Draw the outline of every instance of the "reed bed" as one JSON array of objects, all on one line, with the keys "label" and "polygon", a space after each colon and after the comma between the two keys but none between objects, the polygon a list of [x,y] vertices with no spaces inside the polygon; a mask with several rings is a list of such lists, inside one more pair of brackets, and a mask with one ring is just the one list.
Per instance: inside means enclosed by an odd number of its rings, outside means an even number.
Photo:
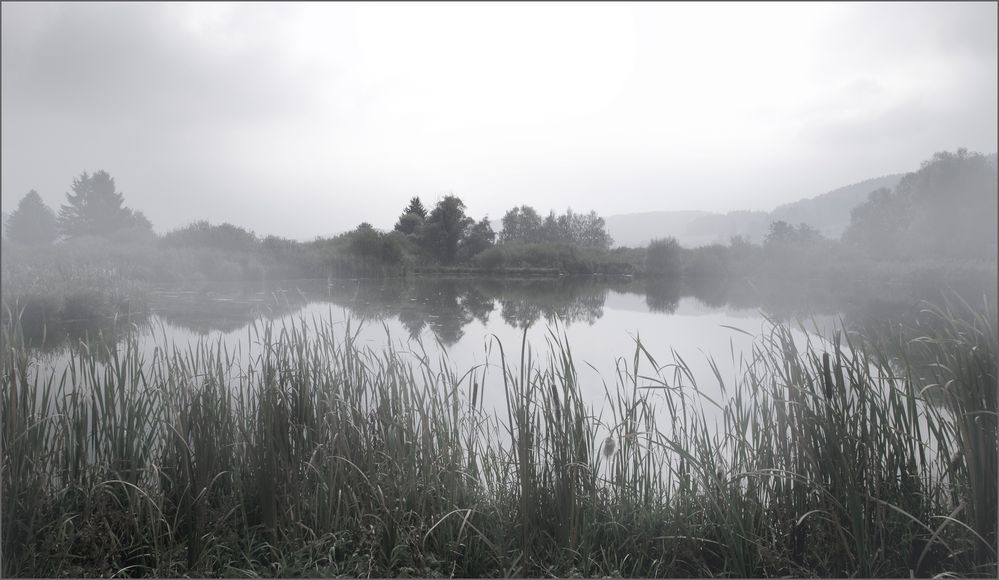
[{"label": "reed bed", "polygon": [[[830,343],[795,344],[789,327],[777,324],[759,340],[738,381],[716,377],[725,397],[711,399],[679,356],[661,365],[639,340],[605,388],[605,402],[583,401],[567,334],[552,328],[540,356],[528,345],[489,344],[497,364],[456,371],[445,357],[361,348],[355,329],[319,319],[250,329],[245,353],[210,340],[144,354],[133,338],[100,354],[75,348],[65,369],[40,372],[13,323],[3,328],[2,421],[2,570],[4,577],[93,576],[586,576],[925,576],[943,574],[996,577],[996,315],[960,306],[927,313],[936,323],[892,353],[842,332]],[[486,390],[504,395],[500,409],[484,406]]]},{"label": "reed bed", "polygon": [[0,324],[10,327],[20,326],[19,332],[34,346],[51,346],[53,336],[71,333],[80,337],[88,330],[110,330],[118,320],[143,317],[148,311],[148,287],[128,276],[128,266],[106,259],[90,263],[73,259],[75,256],[54,254],[43,248],[22,247],[5,242],[0,250],[0,293],[3,297],[3,303],[0,307]]}]

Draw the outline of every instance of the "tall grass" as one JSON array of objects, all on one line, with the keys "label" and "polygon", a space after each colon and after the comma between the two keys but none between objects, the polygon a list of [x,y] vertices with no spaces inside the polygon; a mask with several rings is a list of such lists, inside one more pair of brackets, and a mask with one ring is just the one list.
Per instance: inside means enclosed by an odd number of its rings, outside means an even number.
[{"label": "tall grass", "polygon": [[[63,371],[40,371],[12,324],[4,327],[2,391],[2,571],[5,576],[106,575],[447,576],[693,576],[736,575],[906,576],[951,573],[994,577],[996,570],[996,338],[994,311],[969,317],[968,312],[940,309],[920,339],[906,342],[901,357],[842,333],[832,343],[799,344],[785,325],[759,340],[739,379],[728,383],[716,372],[723,398],[711,399],[679,356],[662,365],[639,341],[595,406],[585,402],[567,336],[553,329],[540,356],[524,341],[512,352],[495,340],[489,345],[500,362],[456,372],[446,357],[362,348],[350,323],[343,330],[324,319],[250,329],[244,352],[205,339],[184,349],[159,347],[146,357],[134,338],[102,354],[75,349]],[[504,406],[486,408],[485,392],[502,389]],[[916,368],[905,356],[934,363]]]}]

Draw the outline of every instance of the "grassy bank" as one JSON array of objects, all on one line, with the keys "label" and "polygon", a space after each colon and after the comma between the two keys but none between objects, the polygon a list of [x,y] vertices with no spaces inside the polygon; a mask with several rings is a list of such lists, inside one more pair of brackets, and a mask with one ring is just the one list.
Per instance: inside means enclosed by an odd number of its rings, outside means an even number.
[{"label": "grassy bank", "polygon": [[148,285],[132,276],[125,265],[111,258],[98,261],[78,260],[73,251],[61,252],[27,247],[15,248],[5,242],[0,253],[0,294],[3,298],[3,304],[0,308],[0,324],[9,325],[18,324],[25,337],[34,344],[42,343],[48,334],[79,334],[100,329],[108,331],[122,321],[133,317],[140,318],[148,311]]},{"label": "grassy bank", "polygon": [[[994,577],[996,570],[996,336],[994,311],[981,314],[938,311],[920,340],[906,340],[900,360],[858,340],[798,349],[784,326],[761,338],[740,382],[726,385],[728,399],[718,402],[723,424],[716,428],[683,360],[658,361],[639,344],[608,381],[605,404],[595,409],[582,401],[568,338],[551,332],[544,358],[519,345],[492,345],[501,369],[453,369],[447,361],[417,360],[403,353],[365,350],[352,342],[355,333],[322,321],[255,330],[253,353],[231,353],[212,341],[142,357],[135,340],[99,357],[80,348],[64,373],[38,374],[18,334],[5,327],[2,383],[3,575],[252,576],[714,576],[902,576],[944,573]],[[504,394],[507,405],[495,411],[482,407],[485,390]],[[905,351],[934,365],[907,366]],[[939,405],[924,404],[930,391]]]},{"label": "grassy bank", "polygon": [[556,278],[564,275],[560,270],[553,268],[532,268],[528,267],[516,268],[487,268],[452,266],[432,266],[414,268],[414,275],[438,275],[449,276],[458,275],[481,276],[514,277],[531,277]]}]

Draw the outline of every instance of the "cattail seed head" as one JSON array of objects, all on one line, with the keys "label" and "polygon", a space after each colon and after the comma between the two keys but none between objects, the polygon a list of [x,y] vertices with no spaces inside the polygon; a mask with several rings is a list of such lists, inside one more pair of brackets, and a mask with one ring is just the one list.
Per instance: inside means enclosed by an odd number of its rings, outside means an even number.
[{"label": "cattail seed head", "polygon": [[616,441],[612,435],[607,437],[604,443],[603,448],[603,452],[604,456],[608,458],[613,455],[616,449]]}]

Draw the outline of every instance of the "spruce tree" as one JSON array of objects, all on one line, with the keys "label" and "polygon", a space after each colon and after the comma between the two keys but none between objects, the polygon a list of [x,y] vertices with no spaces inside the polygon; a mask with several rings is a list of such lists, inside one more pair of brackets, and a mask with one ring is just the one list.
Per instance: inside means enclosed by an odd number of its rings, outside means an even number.
[{"label": "spruce tree", "polygon": [[35,190],[31,190],[20,201],[17,208],[9,217],[7,223],[7,235],[9,240],[20,243],[36,245],[45,244],[51,244],[58,236],[57,222],[54,211],[46,205]]}]

